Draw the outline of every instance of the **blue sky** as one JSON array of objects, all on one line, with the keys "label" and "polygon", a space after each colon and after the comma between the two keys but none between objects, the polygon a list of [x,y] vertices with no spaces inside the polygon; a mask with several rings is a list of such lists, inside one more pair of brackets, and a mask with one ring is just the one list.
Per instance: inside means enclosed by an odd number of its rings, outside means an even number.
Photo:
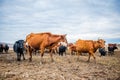
[{"label": "blue sky", "polygon": [[0,0],[0,42],[14,43],[17,40],[21,39],[25,39],[26,35],[32,32],[36,33],[39,32],[50,32],[56,34],[67,34],[68,43],[69,42],[74,42],[79,39],[89,39],[96,40],[99,38],[105,39],[107,43],[112,43],[110,42],[116,43],[120,43],[120,0]]}]

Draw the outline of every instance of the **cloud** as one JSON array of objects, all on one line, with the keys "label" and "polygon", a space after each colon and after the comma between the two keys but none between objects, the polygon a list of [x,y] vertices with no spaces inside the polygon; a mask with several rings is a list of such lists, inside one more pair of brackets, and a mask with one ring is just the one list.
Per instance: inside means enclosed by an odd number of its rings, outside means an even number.
[{"label": "cloud", "polygon": [[[109,41],[113,39],[119,39],[120,21],[120,9],[118,8],[120,4],[119,5],[119,0],[63,0],[65,1],[57,0],[19,0],[21,1],[15,0],[11,0],[13,1],[7,0],[2,0],[2,2],[0,5],[0,19],[1,17],[0,24],[1,28],[0,26],[1,32],[0,30],[0,35],[2,35],[1,40],[10,41],[14,42],[14,40],[22,38],[24,39],[26,35],[30,33],[31,32],[49,32],[47,31],[57,34],[67,34],[68,41],[73,42],[80,38],[85,39],[97,39],[98,37],[103,38],[104,38]],[[13,39],[10,39],[11,36],[13,36]]]}]

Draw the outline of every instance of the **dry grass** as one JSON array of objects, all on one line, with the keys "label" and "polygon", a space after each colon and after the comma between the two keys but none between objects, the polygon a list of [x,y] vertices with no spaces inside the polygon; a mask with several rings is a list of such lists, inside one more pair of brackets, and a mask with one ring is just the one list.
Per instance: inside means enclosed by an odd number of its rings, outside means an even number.
[{"label": "dry grass", "polygon": [[[81,56],[79,57],[79,61],[77,61],[77,56],[72,55],[74,56],[68,55],[62,57],[57,55],[53,55],[55,62],[52,62],[51,63],[49,54],[45,54],[44,57],[44,64],[40,64],[40,58],[39,54],[35,55],[33,55],[33,61],[31,62],[27,61],[29,60],[27,59],[24,61],[18,62],[16,61],[16,57],[15,53],[11,50],[10,52],[9,50],[9,54],[0,54],[0,80],[120,80],[120,52],[116,52],[115,55],[111,56],[99,57],[99,55],[97,52],[96,55],[97,62],[95,65],[93,58],[91,58],[91,62],[86,62],[88,58],[88,56]],[[26,58],[28,58],[28,55],[26,55]]]}]

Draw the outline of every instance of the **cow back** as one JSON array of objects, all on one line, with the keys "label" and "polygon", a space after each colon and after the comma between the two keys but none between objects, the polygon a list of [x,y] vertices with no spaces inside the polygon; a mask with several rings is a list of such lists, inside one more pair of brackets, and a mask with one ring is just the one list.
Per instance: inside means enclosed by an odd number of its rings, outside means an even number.
[{"label": "cow back", "polygon": [[31,34],[26,37],[26,41],[30,47],[36,49],[40,49],[41,46],[44,46],[44,48],[49,47],[56,46],[54,45],[58,44],[58,42],[62,41],[66,41],[66,39],[64,35],[55,35],[47,32],[45,33],[38,33],[34,34],[36,33],[32,34]]},{"label": "cow back", "polygon": [[75,44],[76,46],[76,50],[86,52],[93,49],[94,47],[93,41],[91,40],[78,40],[78,42],[77,40]]},{"label": "cow back", "polygon": [[87,52],[93,51],[91,52],[97,52],[95,51],[99,48],[104,48],[105,44],[105,41],[101,39],[97,41],[89,40],[82,40],[78,39],[80,40],[76,41],[76,45],[75,43],[76,47],[77,52],[78,51]]},{"label": "cow back", "polygon": [[51,34],[45,33],[40,33],[42,34],[38,33],[34,34],[36,33],[32,34],[31,34],[26,37],[26,41],[30,47],[34,48],[35,49],[39,49],[39,48],[42,43],[47,44],[48,44],[48,36]]}]

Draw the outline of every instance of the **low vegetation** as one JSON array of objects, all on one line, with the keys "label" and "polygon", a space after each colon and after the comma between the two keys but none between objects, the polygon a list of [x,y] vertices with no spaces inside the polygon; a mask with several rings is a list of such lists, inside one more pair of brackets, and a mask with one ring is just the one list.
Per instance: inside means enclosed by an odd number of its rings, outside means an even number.
[{"label": "low vegetation", "polygon": [[88,58],[88,54],[87,56],[81,56],[79,57],[79,61],[75,60],[77,59],[77,56],[73,55],[64,55],[63,57],[56,54],[53,56],[54,60],[54,62],[51,62],[49,54],[46,53],[44,56],[44,63],[42,64],[40,64],[40,58],[39,54],[35,55],[33,55],[33,61],[31,62],[29,62],[28,57],[28,55],[26,55],[26,60],[19,62],[20,61],[16,61],[16,55],[13,51],[9,51],[9,53],[5,54],[0,54],[0,80],[120,80],[120,52],[118,51],[115,52],[115,55],[111,56],[106,56],[100,57],[98,52],[95,53],[96,57],[96,63],[95,65],[94,60],[92,57],[90,63],[86,62]]}]

